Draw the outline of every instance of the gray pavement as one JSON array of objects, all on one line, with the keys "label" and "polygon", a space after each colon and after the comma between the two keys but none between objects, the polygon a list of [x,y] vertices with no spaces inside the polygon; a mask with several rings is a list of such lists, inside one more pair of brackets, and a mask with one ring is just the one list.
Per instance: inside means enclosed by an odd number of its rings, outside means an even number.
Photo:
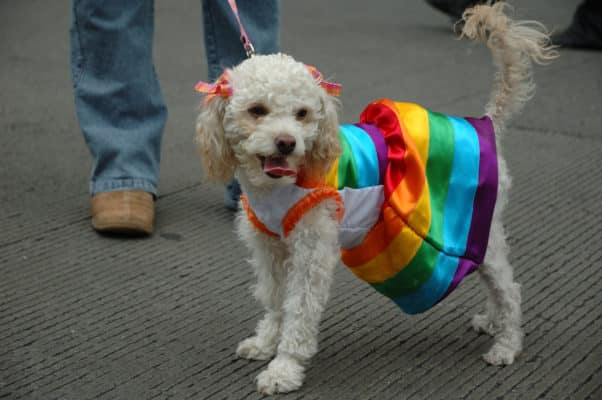
[{"label": "gray pavement", "polygon": [[[92,162],[78,129],[71,92],[68,58],[69,1],[22,0],[0,2],[0,345],[0,399],[257,399],[253,378],[266,364],[235,359],[236,342],[250,334],[261,311],[248,292],[253,277],[245,262],[245,252],[232,231],[233,215],[222,207],[222,189],[202,182],[199,162],[191,140],[198,99],[191,87],[205,76],[198,1],[156,2],[156,63],[170,111],[164,146],[155,235],[147,239],[121,239],[99,236],[91,230],[87,183]],[[445,302],[420,316],[407,316],[340,267],[320,335],[320,351],[313,361],[302,390],[279,399],[602,399],[602,211],[602,52],[562,51],[560,60],[536,70],[537,94],[506,134],[504,149],[515,179],[507,219],[517,280],[523,285],[525,350],[514,365],[503,368],[488,366],[479,358],[492,341],[469,330],[470,317],[479,310],[482,298],[474,276]],[[353,121],[369,101],[382,97],[414,101],[448,113],[480,115],[493,73],[486,49],[452,38],[448,19],[419,1],[308,0],[282,3],[282,49],[323,71],[327,77],[344,85],[342,121]],[[557,30],[568,24],[578,0],[517,1],[517,15],[538,20]]]}]

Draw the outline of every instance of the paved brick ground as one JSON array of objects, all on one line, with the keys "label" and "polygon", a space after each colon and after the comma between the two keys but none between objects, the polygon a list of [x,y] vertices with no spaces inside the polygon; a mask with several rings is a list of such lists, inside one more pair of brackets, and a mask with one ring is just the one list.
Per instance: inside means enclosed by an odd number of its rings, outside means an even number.
[{"label": "paved brick ground", "polygon": [[[244,260],[245,254],[232,231],[233,216],[221,207],[222,189],[200,183],[199,163],[190,143],[196,98],[190,86],[205,76],[199,27],[200,11],[196,1],[157,4],[156,61],[172,116],[165,137],[156,234],[150,239],[117,239],[96,235],[89,227],[88,171],[91,163],[77,127],[69,85],[67,29],[69,21],[69,2],[22,1],[0,4],[0,204],[0,399],[257,399],[253,378],[266,364],[235,359],[235,344],[251,332],[261,310],[250,298],[251,273]],[[558,62],[537,70],[538,94],[506,134],[505,149],[515,180],[507,220],[518,280],[523,286],[526,352],[510,368],[489,367],[479,358],[492,341],[469,330],[469,321],[483,300],[473,277],[445,302],[427,313],[412,317],[401,314],[395,306],[366,287],[342,267],[337,272],[337,282],[322,325],[319,354],[315,357],[302,390],[282,399],[492,399],[602,399],[602,233],[601,227],[602,169],[602,53],[564,51]],[[382,96],[414,100],[449,113],[480,114],[492,71],[486,50],[451,38],[446,19],[419,2],[376,1],[367,6],[364,1],[312,1],[283,3],[283,48],[345,84],[343,119],[351,122],[368,101]],[[518,7],[517,13],[559,28],[566,24],[577,1],[537,1]]]}]

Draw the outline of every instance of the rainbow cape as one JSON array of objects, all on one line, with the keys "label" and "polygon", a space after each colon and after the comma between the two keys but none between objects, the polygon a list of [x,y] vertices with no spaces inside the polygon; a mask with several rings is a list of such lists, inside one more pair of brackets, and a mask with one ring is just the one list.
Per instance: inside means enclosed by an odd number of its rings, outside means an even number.
[{"label": "rainbow cape", "polygon": [[430,111],[416,104],[395,102],[384,99],[372,103],[363,111],[358,124],[340,126],[340,138],[343,151],[327,174],[325,183],[310,189],[295,185],[279,188],[266,204],[245,198],[244,203],[250,220],[264,232],[275,236],[286,237],[305,210],[329,197],[337,198],[343,206],[339,235],[343,262],[355,275],[392,300],[404,311],[411,314],[425,311],[447,296],[465,276],[474,271],[484,260],[497,193],[498,177],[495,140],[492,122],[487,116],[479,119],[454,117]]},{"label": "rainbow cape", "polygon": [[453,117],[430,111],[415,104],[380,100],[369,105],[361,115],[360,124],[342,126],[340,136],[344,151],[327,176],[327,184],[338,189],[346,187],[359,188],[365,185],[384,185],[384,199],[379,219],[359,245],[342,251],[342,261],[357,276],[391,299],[407,313],[418,313],[426,310],[438,302],[453,290],[464,277],[476,269],[484,260],[498,185],[496,148],[492,121],[487,117],[479,119]]}]

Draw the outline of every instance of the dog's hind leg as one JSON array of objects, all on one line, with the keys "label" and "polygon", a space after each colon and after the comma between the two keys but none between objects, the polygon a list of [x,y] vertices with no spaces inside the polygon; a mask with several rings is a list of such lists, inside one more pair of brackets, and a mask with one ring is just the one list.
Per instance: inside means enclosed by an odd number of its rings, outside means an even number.
[{"label": "dog's hind leg", "polygon": [[334,212],[329,205],[323,203],[306,214],[286,240],[290,250],[289,271],[284,306],[284,313],[280,341],[277,351],[277,355],[270,363],[267,368],[257,376],[258,391],[267,394],[289,392],[297,389],[303,384],[305,367],[313,355],[317,352],[319,325],[328,297],[333,274],[339,258],[339,249],[337,244],[338,228],[332,216]]},{"label": "dog's hind leg", "polygon": [[495,365],[505,365],[512,364],[522,349],[523,335],[521,324],[521,300],[520,285],[513,281],[513,271],[508,259],[509,250],[501,220],[495,217],[490,236],[490,242],[484,264],[478,270],[487,292],[487,311],[483,314],[477,314],[473,319],[472,324],[475,329],[486,332],[494,336],[494,343],[491,349],[483,356],[486,362]]},{"label": "dog's hind leg", "polygon": [[287,253],[284,244],[278,240],[269,237],[258,231],[250,224],[245,216],[241,216],[238,220],[238,233],[252,251],[251,265],[253,266],[257,280],[254,290],[254,295],[265,309],[265,315],[257,324],[255,335],[240,342],[235,353],[242,358],[257,360],[268,360],[276,353],[282,319],[282,306],[284,293],[286,286],[286,269],[284,262]]}]

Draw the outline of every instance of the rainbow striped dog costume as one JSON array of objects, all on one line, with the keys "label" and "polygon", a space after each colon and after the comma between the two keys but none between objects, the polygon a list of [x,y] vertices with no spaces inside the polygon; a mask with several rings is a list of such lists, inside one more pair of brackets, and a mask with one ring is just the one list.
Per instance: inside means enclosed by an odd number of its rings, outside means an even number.
[{"label": "rainbow striped dog costume", "polygon": [[361,115],[359,124],[340,126],[340,138],[343,151],[328,173],[324,182],[310,187],[301,184],[279,187],[266,202],[243,196],[243,202],[249,218],[256,228],[270,236],[286,237],[305,212],[325,199],[336,199],[341,205],[339,237],[342,261],[355,275],[392,300],[404,311],[411,314],[423,312],[447,296],[465,276],[474,271],[484,260],[497,193],[498,171],[493,125],[488,116],[479,119],[454,117],[432,112],[416,104],[395,102],[385,99],[370,104]]}]

